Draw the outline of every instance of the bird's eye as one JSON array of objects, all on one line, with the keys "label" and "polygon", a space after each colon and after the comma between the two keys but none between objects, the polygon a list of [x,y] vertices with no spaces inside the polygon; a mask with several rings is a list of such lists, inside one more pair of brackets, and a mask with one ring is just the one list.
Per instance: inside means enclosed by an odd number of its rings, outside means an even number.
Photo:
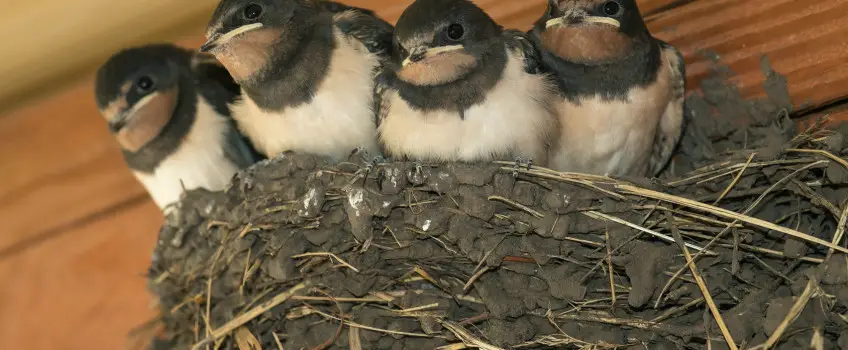
[{"label": "bird's eye", "polygon": [[450,25],[449,25],[447,29],[447,36],[450,40],[457,41],[461,40],[464,36],[465,33],[464,28],[461,24],[455,23]]},{"label": "bird's eye", "polygon": [[152,89],[154,85],[154,81],[149,77],[147,76],[143,76],[136,81],[136,85],[140,92],[148,92]]},{"label": "bird's eye", "polygon": [[602,8],[603,12],[606,16],[614,16],[618,15],[621,11],[621,5],[616,1],[606,1],[608,2],[604,3]]},{"label": "bird's eye", "polygon": [[405,48],[403,46],[399,46],[398,51],[402,58],[405,58],[409,56],[409,51]]},{"label": "bird's eye", "polygon": [[262,14],[263,10],[262,6],[258,4],[250,4],[244,8],[244,12],[243,14],[245,19],[250,20],[255,20],[259,18]]}]

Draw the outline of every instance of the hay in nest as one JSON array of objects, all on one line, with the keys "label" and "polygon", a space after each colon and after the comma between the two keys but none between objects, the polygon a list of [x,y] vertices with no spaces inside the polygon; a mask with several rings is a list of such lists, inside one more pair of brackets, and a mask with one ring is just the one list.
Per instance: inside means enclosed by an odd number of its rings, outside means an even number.
[{"label": "hay in nest", "polygon": [[[540,168],[517,168],[512,163],[439,165],[402,162],[372,165],[368,156],[354,153],[348,162],[330,165],[315,157],[290,153],[260,164],[239,175],[226,193],[188,192],[179,209],[162,228],[150,272],[150,287],[158,298],[164,332],[153,345],[182,349],[495,349],[518,348],[642,349],[771,347],[828,349],[847,344],[848,258],[843,242],[848,212],[848,166],[844,151],[848,146],[841,133],[822,129],[820,123],[798,134],[779,102],[734,100],[732,88],[720,84],[689,100],[690,108],[717,115],[700,115],[689,128],[673,170],[683,175],[667,175],[660,181],[568,174]],[[740,110],[750,115],[740,127]]]}]

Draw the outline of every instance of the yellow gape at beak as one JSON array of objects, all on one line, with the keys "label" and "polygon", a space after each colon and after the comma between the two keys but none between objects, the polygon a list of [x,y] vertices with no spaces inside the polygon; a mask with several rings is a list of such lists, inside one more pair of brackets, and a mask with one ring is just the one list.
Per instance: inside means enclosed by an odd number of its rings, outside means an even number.
[{"label": "yellow gape at beak", "polygon": [[418,53],[414,52],[402,62],[402,66],[406,66],[411,63],[419,61],[425,58],[432,57],[442,53],[451,52],[461,50],[464,48],[462,45],[451,45],[449,46],[445,46],[427,49]]},{"label": "yellow gape at beak", "polygon": [[568,13],[566,16],[551,19],[546,22],[546,29],[556,26],[567,25],[569,24],[569,18],[575,18],[577,23],[592,23],[605,24],[620,28],[620,22],[615,19],[607,17],[594,16],[576,17],[570,17]]},{"label": "yellow gape at beak", "polygon": [[247,32],[259,29],[263,27],[263,23],[252,23],[254,24],[245,25],[232,30],[222,35],[217,35],[212,37],[208,39],[206,43],[201,46],[200,52],[209,52],[222,43],[224,43],[237,36]]}]

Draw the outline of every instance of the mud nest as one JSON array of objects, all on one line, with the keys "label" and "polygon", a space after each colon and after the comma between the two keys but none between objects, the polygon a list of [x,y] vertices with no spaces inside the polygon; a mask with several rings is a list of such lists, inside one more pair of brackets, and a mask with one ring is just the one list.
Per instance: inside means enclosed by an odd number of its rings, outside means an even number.
[{"label": "mud nest", "polygon": [[829,349],[848,346],[848,256],[842,253],[848,194],[848,142],[839,131],[822,129],[821,122],[796,133],[779,75],[771,75],[768,99],[746,101],[719,80],[707,80],[701,91],[686,102],[694,116],[672,170],[660,180],[622,179],[560,173],[540,168],[517,168],[511,163],[471,164],[371,163],[371,157],[355,153],[348,162],[329,165],[323,159],[291,153],[257,165],[238,175],[226,192],[190,191],[162,228],[150,271],[150,287],[159,301],[161,333],[154,342],[154,347],[188,349],[447,349],[480,348],[684,349],[729,348],[726,338],[745,348],[765,344],[787,349]]}]

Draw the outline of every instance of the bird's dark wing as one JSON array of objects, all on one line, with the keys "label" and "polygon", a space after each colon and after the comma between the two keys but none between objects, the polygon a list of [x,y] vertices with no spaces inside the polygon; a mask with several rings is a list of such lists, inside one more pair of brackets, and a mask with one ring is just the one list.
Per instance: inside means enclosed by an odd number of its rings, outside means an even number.
[{"label": "bird's dark wing", "polygon": [[339,4],[339,6],[349,7],[351,8],[340,12],[334,12],[334,24],[345,34],[354,37],[365,45],[369,51],[384,59],[391,57],[392,49],[393,32],[394,30],[393,26],[384,20],[376,16],[373,12],[366,10]]},{"label": "bird's dark wing", "polygon": [[374,98],[375,124],[379,127],[389,112],[390,105],[390,101],[387,96],[390,90],[389,77],[390,73],[386,71],[379,73],[375,79]]},{"label": "bird's dark wing", "polygon": [[240,133],[238,128],[234,121],[231,121],[231,126],[225,136],[226,138],[225,144],[223,147],[224,153],[228,159],[229,159],[240,168],[246,168],[266,158],[257,151],[249,140],[244,135]]},{"label": "bird's dark wing", "polygon": [[661,49],[662,59],[661,64],[667,64],[670,71],[671,87],[672,91],[671,98],[659,122],[653,145],[653,149],[649,164],[649,168],[652,176],[657,176],[663,171],[670,161],[685,128],[686,118],[684,107],[686,72],[683,57],[676,48],[660,40],[656,40]]},{"label": "bird's dark wing", "polygon": [[378,146],[382,155],[390,155],[382,141],[379,130],[380,126],[387,116],[391,107],[391,101],[388,96],[391,90],[390,82],[393,77],[393,73],[388,70],[384,70],[378,74],[375,79],[374,96],[374,104],[375,122],[378,132]]},{"label": "bird's dark wing", "polygon": [[196,83],[204,96],[211,99],[210,101],[216,101],[225,102],[229,104],[235,102],[239,97],[241,93],[241,88],[234,80],[224,66],[211,55],[196,53],[192,58],[192,69]]},{"label": "bird's dark wing", "polygon": [[539,51],[529,34],[516,30],[506,30],[503,34],[507,45],[509,49],[520,54],[523,58],[525,71],[531,74],[538,74],[541,72],[540,65],[541,60]]},{"label": "bird's dark wing", "polygon": [[227,117],[230,126],[225,136],[224,152],[226,156],[241,168],[249,166],[264,158],[254,147],[250,141],[243,135],[239,131],[230,109],[231,105],[241,98],[241,89],[228,72],[215,58],[204,54],[196,54],[192,61],[192,69],[195,79],[195,84],[200,95],[221,115]]}]

